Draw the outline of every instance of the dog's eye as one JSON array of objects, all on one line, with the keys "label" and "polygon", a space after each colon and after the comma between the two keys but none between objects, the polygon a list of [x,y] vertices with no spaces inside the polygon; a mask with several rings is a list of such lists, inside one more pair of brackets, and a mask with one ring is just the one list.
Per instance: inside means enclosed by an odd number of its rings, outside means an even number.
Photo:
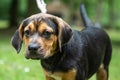
[{"label": "dog's eye", "polygon": [[53,34],[53,33],[48,31],[44,31],[43,33],[43,37],[48,38],[50,38],[51,34]]},{"label": "dog's eye", "polygon": [[27,29],[24,33],[26,37],[29,37],[30,35],[30,31],[28,30]]}]

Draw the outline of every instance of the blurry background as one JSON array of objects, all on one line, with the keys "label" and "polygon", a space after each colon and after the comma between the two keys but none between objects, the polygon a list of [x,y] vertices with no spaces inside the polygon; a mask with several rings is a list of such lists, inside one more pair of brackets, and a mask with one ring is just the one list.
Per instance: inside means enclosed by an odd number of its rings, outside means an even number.
[{"label": "blurry background", "polygon": [[[11,45],[10,41],[12,36],[15,31],[19,26],[20,22],[29,16],[40,12],[40,11],[37,7],[36,0],[0,0],[0,80],[44,80],[44,76],[40,65],[40,61],[28,60],[27,61],[24,57],[24,47],[22,49],[21,54],[17,55],[16,52]],[[62,18],[68,23],[70,24],[72,28],[80,29],[80,26],[83,26],[80,16],[79,9],[80,3],[84,2],[87,12],[91,20],[95,23],[95,22],[99,22],[105,30],[106,30],[110,37],[113,45],[113,53],[112,60],[110,66],[110,80],[120,80],[119,71],[120,73],[120,61],[119,63],[120,55],[120,4],[119,6],[120,0],[45,0],[46,4],[47,2],[47,7],[48,13],[58,16]],[[95,76],[90,79],[91,80],[95,80]]]}]

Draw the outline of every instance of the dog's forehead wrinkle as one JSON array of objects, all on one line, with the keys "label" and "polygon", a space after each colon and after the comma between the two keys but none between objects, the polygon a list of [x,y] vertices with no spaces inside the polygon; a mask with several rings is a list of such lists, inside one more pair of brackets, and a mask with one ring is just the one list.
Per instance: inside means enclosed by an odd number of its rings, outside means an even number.
[{"label": "dog's forehead wrinkle", "polygon": [[27,22],[27,24],[23,25],[26,27],[27,25],[30,30],[35,30],[33,31],[37,30],[38,26],[39,28],[40,22],[38,19],[34,19],[29,22]]},{"label": "dog's forehead wrinkle", "polygon": [[26,27],[30,22],[34,21],[36,27],[37,26],[38,26],[41,21],[44,21],[45,22],[51,27],[55,30],[56,30],[56,26],[55,28],[56,24],[56,22],[55,24],[51,17],[54,17],[55,19],[55,16],[49,14],[45,14],[39,13],[40,14],[36,14],[34,15],[29,17],[23,21],[23,25]]},{"label": "dog's forehead wrinkle", "polygon": [[23,26],[26,26],[33,21],[35,20],[32,18],[28,18],[23,21]]},{"label": "dog's forehead wrinkle", "polygon": [[57,25],[52,19],[48,18],[44,18],[40,20],[44,22],[51,28],[52,28],[55,33],[57,33]]}]

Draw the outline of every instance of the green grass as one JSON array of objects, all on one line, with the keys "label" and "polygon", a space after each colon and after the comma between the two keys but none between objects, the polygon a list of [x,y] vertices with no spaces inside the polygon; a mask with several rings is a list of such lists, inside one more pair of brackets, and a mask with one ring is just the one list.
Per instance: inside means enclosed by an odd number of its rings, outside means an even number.
[{"label": "green grass", "polygon": [[0,20],[0,29],[7,28],[9,23],[7,20]]},{"label": "green grass", "polygon": [[113,51],[112,58],[110,66],[110,80],[120,80],[119,71],[120,73],[119,67],[120,69],[120,61],[119,63],[120,57],[120,39],[119,34],[120,36],[120,31],[116,31],[112,30],[109,32],[108,32],[112,41],[113,45]]},{"label": "green grass", "polygon": [[[45,80],[42,69],[40,65],[40,61],[36,60],[26,60],[24,57],[24,49],[23,47],[21,51],[20,54],[16,54],[16,52],[12,46],[11,45],[10,41],[11,39],[10,40],[12,33],[13,35],[13,31],[9,30],[8,31],[4,31],[0,32],[0,80]],[[120,69],[119,71],[120,65],[120,61],[119,63],[120,55],[120,36],[119,38],[120,31],[107,31],[109,34],[112,40],[113,46],[113,54],[110,66],[110,71],[109,76],[110,74],[110,80],[120,80],[120,75],[119,77]],[[95,80],[95,76],[90,79],[91,80]]]}]

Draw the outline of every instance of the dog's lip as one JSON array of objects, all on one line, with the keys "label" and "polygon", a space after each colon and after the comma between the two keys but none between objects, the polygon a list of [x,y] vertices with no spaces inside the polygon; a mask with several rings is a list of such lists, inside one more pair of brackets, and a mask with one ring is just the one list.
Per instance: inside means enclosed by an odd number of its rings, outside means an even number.
[{"label": "dog's lip", "polygon": [[41,59],[45,56],[42,54],[31,54],[29,53],[25,55],[25,58],[28,59],[38,59],[36,60]]},{"label": "dog's lip", "polygon": [[39,60],[41,58],[35,58],[31,57],[33,58],[27,57],[25,58],[28,59]]},{"label": "dog's lip", "polygon": [[41,59],[41,57],[26,57],[26,59],[30,59],[37,60]]}]

